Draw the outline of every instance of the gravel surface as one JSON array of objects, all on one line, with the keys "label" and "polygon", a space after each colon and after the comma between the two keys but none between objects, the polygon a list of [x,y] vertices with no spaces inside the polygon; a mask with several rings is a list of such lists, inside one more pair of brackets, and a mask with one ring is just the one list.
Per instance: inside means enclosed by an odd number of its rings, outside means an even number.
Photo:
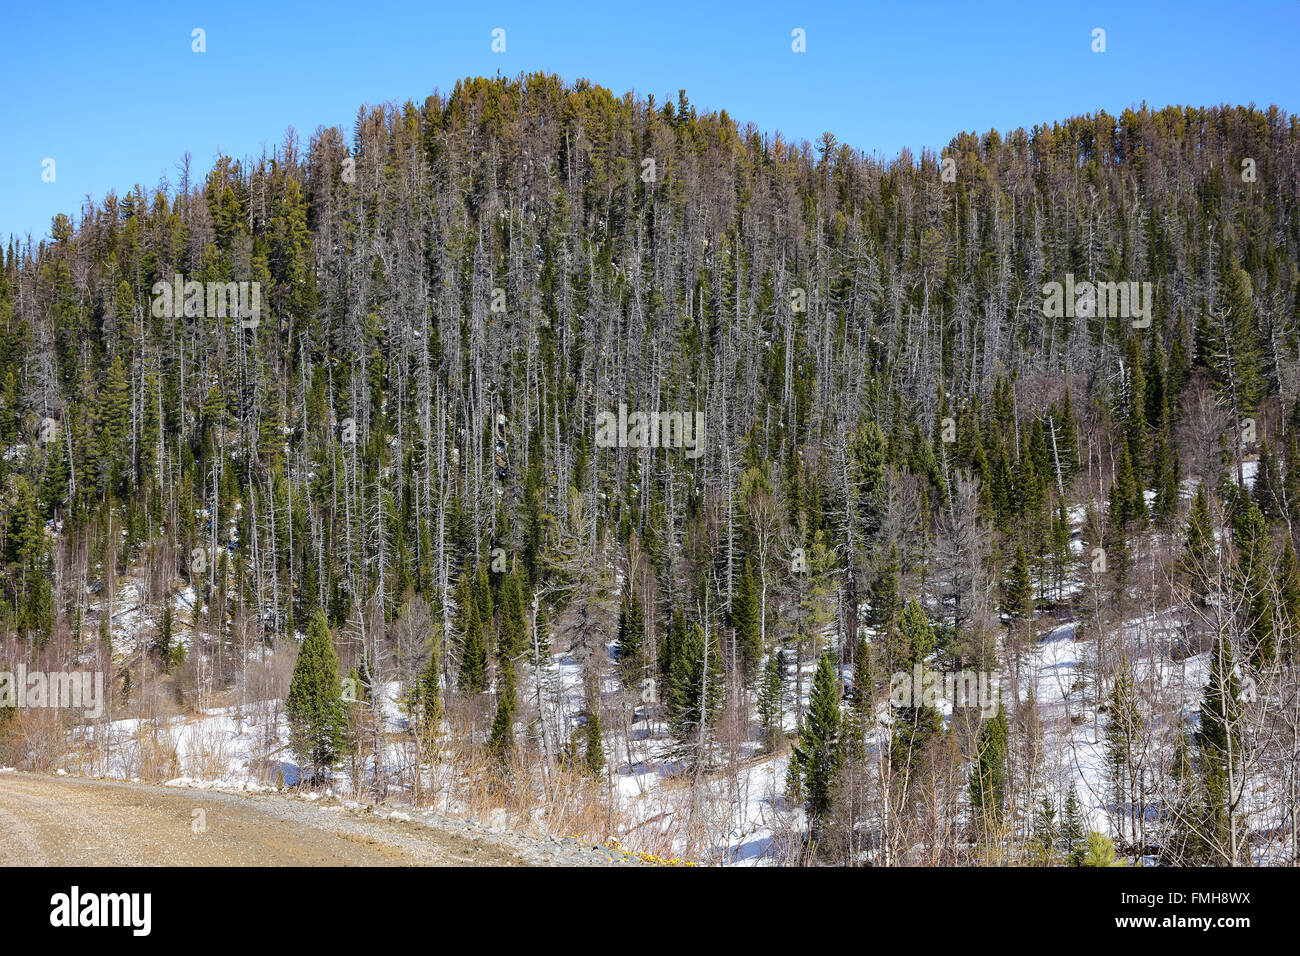
[{"label": "gravel surface", "polygon": [[638,860],[612,849],[563,838],[535,836],[491,828],[422,811],[391,811],[328,798],[309,800],[287,795],[229,793],[113,781],[36,775],[6,771],[0,772],[0,866],[193,866],[216,865],[251,866],[312,865],[341,866],[637,866]]}]

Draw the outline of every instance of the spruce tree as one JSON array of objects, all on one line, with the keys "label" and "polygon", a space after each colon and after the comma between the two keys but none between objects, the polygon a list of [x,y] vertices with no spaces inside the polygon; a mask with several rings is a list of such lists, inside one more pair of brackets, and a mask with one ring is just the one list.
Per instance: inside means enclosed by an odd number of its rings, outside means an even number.
[{"label": "spruce tree", "polygon": [[293,748],[306,763],[318,771],[333,766],[343,746],[346,720],[338,671],[339,661],[324,613],[318,610],[313,616],[295,664],[286,700],[286,713]]},{"label": "spruce tree", "polygon": [[1288,666],[1295,667],[1300,660],[1300,593],[1300,568],[1291,538],[1287,535],[1277,574],[1278,586],[1278,598],[1277,615],[1282,643],[1279,653]]},{"label": "spruce tree", "polygon": [[692,743],[698,740],[701,732],[701,722],[707,725],[713,722],[722,701],[723,690],[721,658],[715,641],[707,640],[705,630],[698,624],[692,624],[687,627],[671,657],[666,701],[670,728],[674,736],[683,743]]},{"label": "spruce tree", "polygon": [[876,572],[869,587],[868,604],[866,623],[880,633],[886,633],[894,624],[902,606],[899,594],[899,562],[896,548],[891,545],[889,560]]},{"label": "spruce tree", "polygon": [[506,577],[502,587],[502,604],[500,636],[498,643],[498,660],[504,667],[507,662],[512,662],[529,651],[530,640],[524,606],[523,590],[520,570],[516,566]]},{"label": "spruce tree", "polygon": [[735,633],[735,642],[743,681],[748,684],[752,681],[763,653],[759,616],[760,612],[759,603],[755,581],[750,564],[746,561],[733,595],[730,617],[731,625]]},{"label": "spruce tree", "polygon": [[1036,865],[1047,866],[1055,865],[1058,860],[1057,844],[1060,837],[1056,809],[1047,795],[1042,794],[1034,818],[1032,842],[1032,860]]},{"label": "spruce tree", "polygon": [[498,698],[496,711],[487,744],[487,751],[497,771],[504,770],[515,746],[514,729],[514,719],[517,706],[515,679],[513,666],[503,668],[497,689]]},{"label": "spruce tree", "polygon": [[442,715],[438,649],[435,641],[429,650],[428,661],[418,674],[416,692],[416,716],[421,722],[426,734],[435,732]]},{"label": "spruce tree", "polygon": [[1271,553],[1268,525],[1258,506],[1247,494],[1239,493],[1235,508],[1234,539],[1239,555],[1238,567],[1234,582],[1244,614],[1244,622],[1251,663],[1257,670],[1265,668],[1273,661],[1276,651],[1274,632],[1274,603],[1272,590]]},{"label": "spruce tree", "polygon": [[1075,787],[1071,785],[1065,802],[1063,823],[1061,833],[1063,850],[1069,866],[1082,866],[1086,849],[1082,814],[1078,802]]},{"label": "spruce tree", "polygon": [[593,694],[587,705],[585,726],[586,736],[586,745],[584,757],[584,764],[586,772],[594,778],[598,778],[603,774],[605,766],[605,759],[600,720],[595,698]]},{"label": "spruce tree", "polygon": [[1032,594],[1032,583],[1030,579],[1026,554],[1023,546],[1018,544],[1011,565],[1003,579],[1001,610],[1007,619],[1009,628],[1014,630],[1017,625],[1031,620],[1033,611]]},{"label": "spruce tree", "polygon": [[1198,485],[1187,524],[1185,545],[1179,564],[1179,575],[1203,605],[1211,592],[1216,586],[1217,572],[1215,560],[1216,543],[1208,503],[1203,485]]},{"label": "spruce tree", "polygon": [[983,833],[991,831],[1000,823],[1006,804],[1006,783],[1007,727],[1004,709],[999,704],[996,715],[985,722],[978,735],[975,765],[971,771],[969,786],[971,806],[976,830]]},{"label": "spruce tree", "polygon": [[1233,800],[1230,783],[1240,771],[1238,750],[1239,690],[1231,648],[1222,636],[1217,636],[1211,649],[1209,677],[1200,709],[1200,721],[1196,736],[1202,785],[1203,817],[1201,828],[1207,846],[1215,863],[1231,863],[1234,850],[1231,844],[1229,817]]},{"label": "spruce tree", "polygon": [[770,751],[775,749],[780,739],[785,699],[784,653],[777,650],[768,656],[759,692],[757,707],[759,724],[764,745]]},{"label": "spruce tree", "polygon": [[457,591],[458,617],[458,630],[460,637],[460,654],[459,683],[462,690],[468,693],[481,693],[485,688],[487,656],[487,649],[484,628],[480,615],[480,603],[467,575],[462,575]]},{"label": "spruce tree", "polygon": [[1136,797],[1137,779],[1141,769],[1137,762],[1142,751],[1141,740],[1144,727],[1127,659],[1121,658],[1118,671],[1114,680],[1104,734],[1107,764],[1118,807],[1127,814],[1133,828],[1134,846],[1138,845],[1136,830],[1138,816],[1143,810],[1132,803]]},{"label": "spruce tree", "polygon": [[1193,861],[1201,848],[1198,832],[1198,822],[1195,792],[1196,780],[1191,754],[1192,747],[1187,733],[1181,732],[1175,736],[1173,755],[1170,764],[1169,776],[1172,792],[1168,807],[1167,824],[1161,848],[1161,863],[1173,866],[1187,865]]},{"label": "spruce tree", "polygon": [[819,658],[813,681],[808,709],[792,759],[798,762],[812,828],[813,840],[817,838],[820,823],[830,808],[836,775],[840,765],[840,732],[841,720],[837,674],[833,654],[828,650]]},{"label": "spruce tree", "polygon": [[642,650],[644,639],[644,613],[640,598],[635,588],[629,588],[629,593],[624,599],[620,613],[616,646],[620,679],[626,687],[638,687],[644,672],[644,663],[642,659]]},{"label": "spruce tree", "polygon": [[158,634],[155,646],[165,669],[170,667],[172,658],[172,646],[174,626],[173,615],[173,609],[171,604],[170,595],[165,596],[158,629]]}]

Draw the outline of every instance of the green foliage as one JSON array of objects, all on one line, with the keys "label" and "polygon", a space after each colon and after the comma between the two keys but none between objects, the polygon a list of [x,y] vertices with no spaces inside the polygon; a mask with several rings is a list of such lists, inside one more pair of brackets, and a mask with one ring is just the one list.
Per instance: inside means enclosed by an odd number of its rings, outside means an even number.
[{"label": "green foliage", "polygon": [[1084,825],[1081,808],[1079,806],[1075,789],[1072,785],[1067,794],[1061,833],[1062,846],[1067,863],[1071,866],[1084,866],[1086,848]]},{"label": "green foliage", "polygon": [[810,816],[814,822],[814,828],[830,809],[836,776],[841,763],[840,735],[841,720],[837,674],[833,655],[828,651],[820,656],[814,676],[808,711],[800,729],[799,740],[792,753],[791,762],[797,764]]},{"label": "green foliage", "polygon": [[605,755],[603,746],[601,726],[598,711],[594,704],[589,704],[586,716],[585,724],[586,744],[584,758],[584,766],[587,773],[594,778],[598,778],[603,774],[605,767]]},{"label": "green foliage", "polygon": [[1203,802],[1199,828],[1204,844],[1216,862],[1230,862],[1232,853],[1228,821],[1237,796],[1229,790],[1231,777],[1240,773],[1240,691],[1231,649],[1222,636],[1216,638],[1210,652],[1210,670],[1200,710],[1200,721],[1196,736]]},{"label": "green foliage", "polygon": [[760,610],[756,585],[750,564],[747,560],[739,578],[733,597],[730,618],[731,625],[735,633],[735,642],[743,679],[747,684],[753,679],[764,651],[759,620]]},{"label": "green foliage", "polygon": [[1088,832],[1085,842],[1081,865],[1088,867],[1104,867],[1125,866],[1124,862],[1116,859],[1114,845],[1110,838],[1098,831],[1093,830]]},{"label": "green foliage", "polygon": [[690,624],[682,633],[678,646],[674,648],[669,665],[666,701],[670,729],[674,736],[684,743],[698,740],[703,730],[701,724],[710,725],[717,715],[723,696],[723,674],[721,656],[715,640],[707,640],[705,630],[698,624]]},{"label": "green foliage", "polygon": [[482,605],[469,581],[468,575],[463,575],[457,589],[458,624],[457,629],[460,639],[459,685],[464,691],[470,693],[480,693],[485,690],[486,670],[488,652],[481,612]]},{"label": "green foliage", "polygon": [[617,649],[619,673],[624,685],[628,687],[635,687],[639,685],[645,666],[642,656],[645,619],[644,612],[638,592],[634,587],[624,599],[620,613],[617,640]]},{"label": "green foliage", "polygon": [[498,770],[504,769],[515,747],[514,722],[517,709],[517,697],[513,668],[506,668],[497,687],[497,707],[487,743],[487,751]]},{"label": "green foliage", "polygon": [[786,698],[785,681],[785,663],[783,651],[777,650],[768,656],[760,686],[757,707],[757,715],[764,744],[769,751],[775,749],[782,735],[782,717]]},{"label": "green foliage", "polygon": [[975,765],[972,769],[969,784],[971,806],[976,828],[982,831],[990,830],[1000,822],[1005,809],[1007,797],[1007,769],[1006,765],[1008,741],[1006,720],[1003,708],[999,705],[996,715],[984,723],[978,736]]},{"label": "green foliage", "polygon": [[339,661],[325,616],[319,610],[311,620],[295,664],[286,701],[286,713],[289,724],[292,746],[302,759],[315,768],[327,769],[335,764],[344,742],[345,714],[338,671]]}]

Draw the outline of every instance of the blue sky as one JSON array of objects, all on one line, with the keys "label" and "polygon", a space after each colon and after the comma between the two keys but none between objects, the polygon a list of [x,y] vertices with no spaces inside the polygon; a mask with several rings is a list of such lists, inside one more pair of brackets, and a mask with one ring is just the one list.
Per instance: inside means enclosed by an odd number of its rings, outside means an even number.
[{"label": "blue sky", "polygon": [[[55,212],[78,213],[84,199],[176,179],[176,165],[187,150],[200,177],[220,151],[241,157],[275,146],[292,125],[305,143],[317,126],[339,125],[349,138],[359,104],[422,99],[466,76],[548,71],[662,99],[682,88],[699,108],[726,109],[736,120],[809,141],[828,130],[852,146],[891,157],[901,148],[942,147],[960,130],[1012,129],[1103,108],[1116,114],[1129,105],[1275,103],[1289,112],[1300,110],[1300,2],[1071,2],[711,3],[441,3],[437,2],[261,3],[217,2],[15,4],[6,12],[0,57],[7,92],[0,102],[0,236],[46,237]],[[191,30],[206,30],[206,53],[191,52]],[[805,30],[807,52],[791,52],[791,30]],[[1092,30],[1106,30],[1106,53],[1092,53]],[[492,29],[506,30],[506,52],[492,52]],[[55,159],[55,182],[42,182],[42,161]]]}]

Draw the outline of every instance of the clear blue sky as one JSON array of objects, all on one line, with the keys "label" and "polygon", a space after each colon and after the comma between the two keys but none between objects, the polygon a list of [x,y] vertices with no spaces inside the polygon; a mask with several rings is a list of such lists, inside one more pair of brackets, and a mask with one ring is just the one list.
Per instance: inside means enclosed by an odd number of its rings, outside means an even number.
[{"label": "clear blue sky", "polygon": [[[545,71],[662,99],[683,87],[697,108],[726,109],[735,118],[801,141],[828,131],[855,147],[892,157],[902,146],[940,148],[961,130],[1010,129],[1104,108],[1114,114],[1131,105],[1275,103],[1289,112],[1300,110],[1300,0],[1217,2],[1011,2],[767,3],[658,0],[590,4],[360,0],[345,3],[213,2],[15,3],[5,12],[0,61],[6,89],[0,100],[0,235],[47,237],[54,213],[77,214],[84,199],[176,179],[175,165],[187,150],[200,177],[220,151],[242,158],[276,145],[291,125],[305,142],[318,125],[339,125],[349,139],[359,104],[422,99],[466,76]],[[206,54],[191,53],[191,29],[206,29]],[[791,53],[791,30],[806,30],[807,53]],[[506,53],[491,52],[491,31],[506,29]],[[42,160],[56,159],[56,182],[41,182]],[[1106,29],[1106,53],[1090,50],[1095,27]]]}]

